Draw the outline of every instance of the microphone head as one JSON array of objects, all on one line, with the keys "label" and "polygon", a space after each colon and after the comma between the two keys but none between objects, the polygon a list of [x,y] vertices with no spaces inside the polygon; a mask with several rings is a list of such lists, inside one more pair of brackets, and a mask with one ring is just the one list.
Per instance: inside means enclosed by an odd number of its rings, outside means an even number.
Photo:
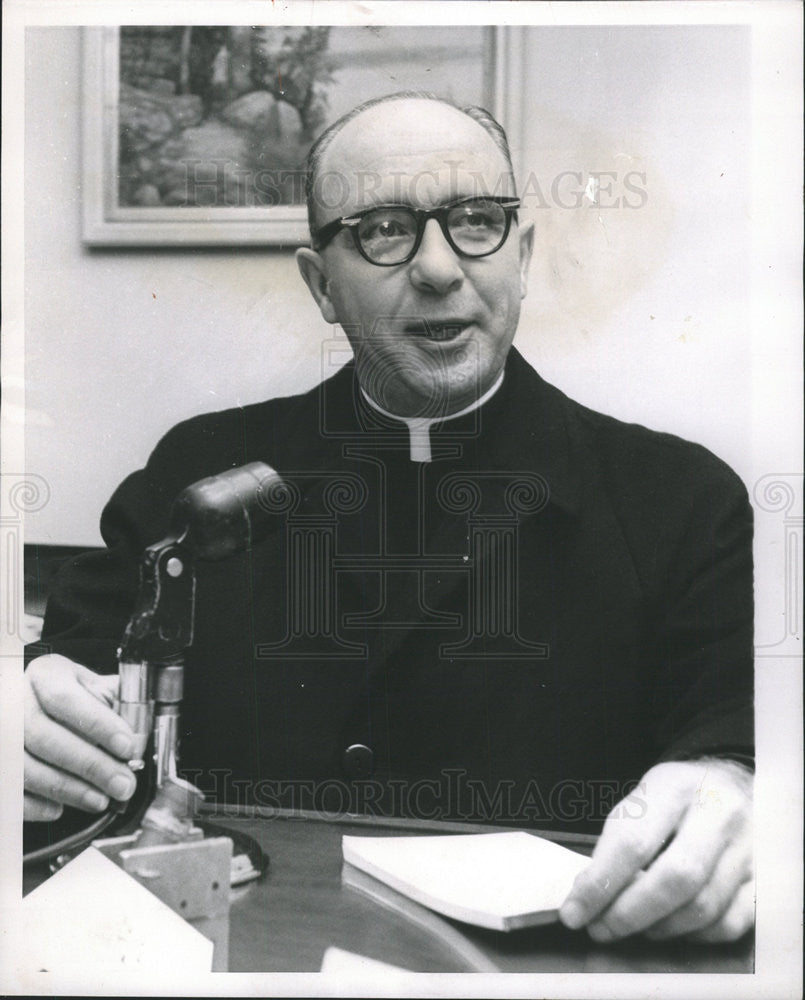
[{"label": "microphone head", "polygon": [[171,527],[181,541],[196,557],[207,560],[217,560],[248,549],[263,538],[276,518],[276,507],[272,507],[270,498],[283,490],[284,484],[278,473],[266,463],[254,462],[198,481],[184,489],[175,500],[171,510]]}]

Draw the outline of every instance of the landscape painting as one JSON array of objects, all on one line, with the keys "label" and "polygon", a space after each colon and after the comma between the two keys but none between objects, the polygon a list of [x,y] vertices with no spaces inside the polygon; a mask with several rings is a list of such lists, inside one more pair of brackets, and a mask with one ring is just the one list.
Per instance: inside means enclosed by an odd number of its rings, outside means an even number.
[{"label": "landscape painting", "polygon": [[494,111],[501,100],[500,63],[505,57],[501,28],[477,26],[345,27],[174,26],[170,25],[85,29],[84,147],[85,179],[84,236],[88,244],[178,245],[183,243],[293,245],[304,241],[304,160],[312,143],[326,126],[361,101],[401,90],[426,90],[464,104],[480,104]]}]

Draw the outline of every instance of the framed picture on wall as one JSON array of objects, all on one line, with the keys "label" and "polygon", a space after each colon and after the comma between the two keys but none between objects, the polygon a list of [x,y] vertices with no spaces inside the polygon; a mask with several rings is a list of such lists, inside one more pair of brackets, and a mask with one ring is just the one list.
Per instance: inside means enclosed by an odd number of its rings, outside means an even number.
[{"label": "framed picture on wall", "polygon": [[521,131],[522,28],[482,26],[344,27],[167,26],[85,27],[83,41],[83,238],[87,245],[232,245],[297,246],[307,241],[303,163],[310,145],[327,125],[363,100],[402,90],[428,90],[461,103],[487,106],[506,128],[516,157]]}]

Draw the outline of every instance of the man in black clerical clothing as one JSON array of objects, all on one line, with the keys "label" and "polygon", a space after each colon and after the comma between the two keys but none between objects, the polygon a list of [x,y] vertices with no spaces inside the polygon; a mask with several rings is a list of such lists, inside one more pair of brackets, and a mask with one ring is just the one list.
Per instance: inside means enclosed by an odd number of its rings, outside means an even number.
[{"label": "man in black clerical clothing", "polygon": [[266,805],[306,805],[580,830],[604,828],[591,865],[561,909],[562,920],[603,942],[641,931],[654,938],[688,935],[711,941],[738,938],[754,920],[751,844],[752,664],[751,514],[744,488],[725,465],[700,446],[591,412],[543,381],[512,347],[528,276],[534,226],[521,220],[505,135],[489,114],[420,95],[397,95],[356,109],[325,132],[311,151],[308,176],[311,247],[297,251],[299,269],[326,322],[343,326],[355,359],[309,393],[191,419],[168,432],[142,470],[126,479],[105,509],[101,526],[109,550],[81,557],[66,567],[50,601],[40,655],[27,667],[26,817],[52,820],[67,805],[95,812],[132,794],[130,731],[110,707],[117,644],[133,605],[141,549],[165,535],[171,502],[185,485],[255,460],[270,463],[287,483],[276,530],[250,552],[199,568],[195,640],[189,653],[182,737],[182,771],[211,795]]}]

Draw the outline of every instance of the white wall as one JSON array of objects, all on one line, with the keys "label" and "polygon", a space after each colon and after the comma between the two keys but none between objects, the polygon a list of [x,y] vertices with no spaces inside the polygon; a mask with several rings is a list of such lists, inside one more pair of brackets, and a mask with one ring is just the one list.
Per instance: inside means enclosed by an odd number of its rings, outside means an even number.
[{"label": "white wall", "polygon": [[[645,171],[645,205],[638,209],[540,208],[528,201],[538,227],[537,248],[517,346],[547,377],[587,405],[705,442],[750,481],[759,471],[749,451],[751,368],[749,289],[749,29],[627,28],[528,29],[523,98],[524,141],[515,153],[549,195],[552,178],[562,171],[616,171],[612,198],[620,194],[626,170]],[[122,477],[143,463],[157,438],[176,421],[192,414],[308,388],[319,379],[321,342],[332,337],[297,275],[291,252],[266,250],[87,250],[80,242],[80,33],[76,28],[28,28],[26,44],[26,466],[49,481],[51,501],[26,519],[27,541],[96,545],[99,509]]]},{"label": "white wall", "polygon": [[693,27],[659,28],[561,28],[531,31],[526,92],[533,107],[527,134],[526,162],[540,164],[545,146],[553,175],[562,170],[614,172],[606,205],[625,194],[633,204],[643,201],[623,188],[629,171],[645,175],[645,204],[637,209],[594,208],[588,199],[578,211],[535,212],[538,226],[545,230],[522,328],[535,331],[518,343],[545,375],[578,399],[617,416],[701,440],[747,476],[748,395],[751,383],[751,337],[749,307],[749,215],[751,191],[748,164],[750,113],[749,29]]}]

